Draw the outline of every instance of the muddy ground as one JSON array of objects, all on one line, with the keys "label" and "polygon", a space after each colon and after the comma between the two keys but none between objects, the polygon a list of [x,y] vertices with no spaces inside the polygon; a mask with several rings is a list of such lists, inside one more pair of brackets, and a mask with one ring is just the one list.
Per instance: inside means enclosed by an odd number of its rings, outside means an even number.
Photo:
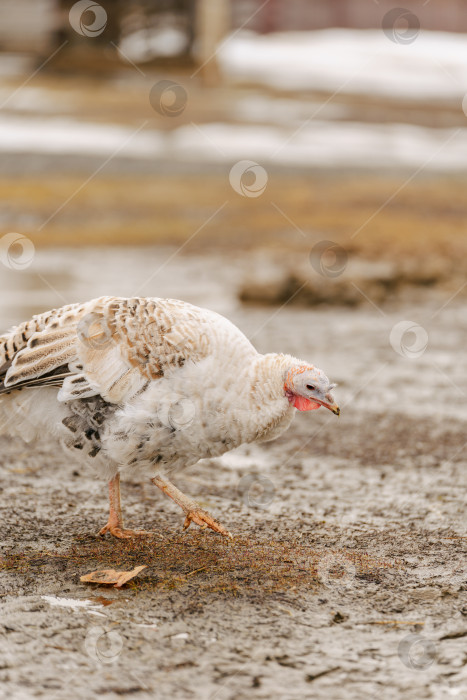
[{"label": "muddy ground", "polygon": [[[467,698],[467,612],[465,431],[466,313],[462,304],[436,293],[425,300],[375,308],[370,303],[356,309],[244,308],[227,295],[237,277],[234,259],[223,271],[216,261],[197,287],[183,273],[183,259],[176,258],[158,275],[157,294],[171,293],[177,284],[192,290],[190,301],[203,302],[227,313],[261,350],[283,350],[314,361],[340,384],[335,393],[343,409],[339,419],[323,410],[297,416],[288,432],[272,444],[245,447],[220,459],[205,461],[173,477],[176,484],[210,510],[235,536],[232,543],[194,526],[182,534],[182,512],[149,483],[124,482],[123,497],[127,525],[153,529],[158,535],[135,544],[95,536],[107,518],[106,487],[95,475],[68,461],[52,444],[28,445],[2,438],[0,452],[1,557],[0,581],[0,695],[11,698],[154,698],[200,698],[212,700],[263,698],[411,698]],[[100,568],[130,569],[140,564],[148,567],[122,590],[80,582],[81,575]],[[393,327],[406,319],[426,329],[428,346],[410,358],[407,339],[395,346]],[[111,265],[116,279],[128,253],[115,251]],[[5,307],[3,320],[10,322],[13,309]],[[51,264],[52,252],[35,263]],[[16,295],[16,314],[24,300]],[[195,257],[188,266],[197,270]]]}]

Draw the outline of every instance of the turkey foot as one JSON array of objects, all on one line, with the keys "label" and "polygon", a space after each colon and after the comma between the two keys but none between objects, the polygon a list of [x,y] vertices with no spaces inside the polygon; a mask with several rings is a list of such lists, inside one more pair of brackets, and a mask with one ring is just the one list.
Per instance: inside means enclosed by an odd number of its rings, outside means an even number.
[{"label": "turkey foot", "polygon": [[228,538],[233,539],[232,534],[227,530],[208,513],[201,508],[197,502],[184,494],[168,480],[159,475],[150,480],[177,504],[181,507],[186,515],[183,528],[187,529],[190,525],[192,521],[197,524],[203,529],[209,528]]},{"label": "turkey foot", "polygon": [[129,539],[134,537],[143,536],[149,536],[155,533],[153,533],[148,531],[127,529],[110,522],[110,521],[99,531],[98,535],[103,535],[108,532],[115,537],[121,539]]},{"label": "turkey foot", "polygon": [[109,481],[109,518],[107,524],[99,531],[98,535],[104,535],[108,532],[115,537],[121,539],[129,539],[133,537],[144,536],[149,536],[155,533],[142,530],[133,530],[124,528],[122,515],[120,493],[120,476],[118,474]]}]

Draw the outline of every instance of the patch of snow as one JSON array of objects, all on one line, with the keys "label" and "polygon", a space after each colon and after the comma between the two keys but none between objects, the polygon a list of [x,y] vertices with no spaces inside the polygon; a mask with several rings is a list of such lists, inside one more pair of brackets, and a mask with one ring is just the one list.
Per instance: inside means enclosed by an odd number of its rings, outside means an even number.
[{"label": "patch of snow", "polygon": [[445,171],[463,170],[467,161],[467,128],[451,129],[439,129],[403,124],[380,124],[349,122],[331,122],[311,120],[294,129],[246,124],[207,123],[198,128],[191,125],[182,126],[166,134],[155,130],[139,131],[125,127],[76,122],[70,119],[57,119],[47,120],[23,117],[1,116],[0,121],[0,152],[13,153],[72,154],[105,157],[129,157],[153,160],[168,160],[182,162],[219,163],[231,164],[243,158],[256,160],[263,164],[275,164],[300,167],[366,167],[389,168],[401,167]]},{"label": "patch of snow", "polygon": [[0,151],[8,152],[61,154],[73,154],[107,156],[120,152],[124,155],[146,158],[162,154],[164,150],[164,136],[156,131],[143,133],[133,129],[112,125],[104,125],[92,123],[85,123],[63,118],[47,119],[6,116],[1,116],[0,121]]},{"label": "patch of snow", "polygon": [[189,125],[180,128],[173,132],[172,150],[174,158],[183,154],[187,160],[234,162],[243,158],[292,166],[327,167],[375,167],[382,168],[423,166],[435,170],[456,170],[465,168],[467,152],[467,129],[436,129],[403,124],[378,124],[350,122],[327,122],[312,120],[293,130],[252,125],[204,124],[201,129],[207,139],[200,139],[199,132]]},{"label": "patch of snow", "polygon": [[254,82],[289,91],[314,90],[359,94],[374,94],[395,97],[442,100],[449,98],[461,98],[466,94],[467,78],[467,35],[438,32],[422,31],[410,45],[391,42],[382,30],[327,29],[322,31],[290,32],[261,35],[244,31],[228,37],[221,46],[218,55],[224,74],[235,81]]}]

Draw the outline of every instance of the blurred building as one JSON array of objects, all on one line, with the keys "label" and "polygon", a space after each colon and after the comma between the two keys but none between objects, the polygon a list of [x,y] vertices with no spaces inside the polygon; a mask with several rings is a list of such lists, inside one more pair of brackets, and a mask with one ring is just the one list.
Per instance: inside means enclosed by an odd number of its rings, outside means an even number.
[{"label": "blurred building", "polygon": [[233,27],[239,27],[245,24],[249,29],[261,33],[284,31],[315,30],[333,27],[369,29],[381,27],[383,18],[388,11],[400,7],[417,16],[423,29],[458,32],[467,32],[467,2],[463,0],[444,0],[440,2],[423,2],[419,0],[403,0],[399,3],[394,0],[338,0],[269,0],[265,5],[263,0],[231,0]]},{"label": "blurred building", "polygon": [[[92,37],[94,44],[116,42],[129,37],[136,37],[141,47],[141,61],[159,57],[182,56],[195,59],[201,64],[211,54],[223,35],[233,29],[244,28],[261,33],[323,29],[331,27],[368,28],[380,28],[385,14],[397,6],[393,0],[303,0],[250,0],[100,0],[99,4],[105,9],[107,16],[105,31]],[[71,0],[0,0],[0,51],[13,51],[40,53],[51,50],[66,39],[72,46],[84,38],[70,27],[69,14],[71,7],[77,4]],[[403,0],[404,9],[418,17],[422,29],[458,32],[467,32],[467,0],[446,0],[421,4],[421,0]],[[92,7],[97,4],[95,0],[89,0],[88,21],[92,22]]]}]

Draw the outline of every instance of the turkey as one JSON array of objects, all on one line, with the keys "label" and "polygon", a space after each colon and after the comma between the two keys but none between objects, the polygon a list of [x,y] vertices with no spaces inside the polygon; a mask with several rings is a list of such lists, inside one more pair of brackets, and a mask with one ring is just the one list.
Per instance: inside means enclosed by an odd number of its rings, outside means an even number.
[{"label": "turkey", "polygon": [[33,317],[0,337],[0,433],[19,437],[28,442],[47,435],[100,471],[109,483],[110,512],[107,524],[99,531],[122,539],[151,533],[124,528],[120,500],[120,472],[146,476],[185,511],[185,529],[192,522],[231,538],[230,533],[207,512],[168,481],[167,475],[202,459],[220,455],[244,443],[273,440],[289,427],[296,410],[307,411],[325,407],[339,416],[339,409],[330,392],[334,386],[320,369],[286,354],[259,354],[241,331],[227,319],[212,311],[173,299],[101,297],[82,304],[72,304]]}]

